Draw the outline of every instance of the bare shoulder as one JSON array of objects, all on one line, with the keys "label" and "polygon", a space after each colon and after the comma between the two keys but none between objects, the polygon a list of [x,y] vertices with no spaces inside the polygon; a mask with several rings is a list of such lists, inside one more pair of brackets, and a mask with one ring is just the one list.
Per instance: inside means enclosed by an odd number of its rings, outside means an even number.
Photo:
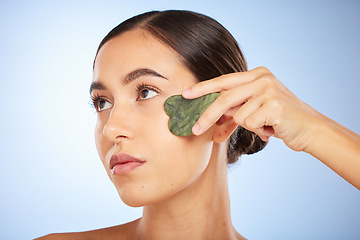
[{"label": "bare shoulder", "polygon": [[101,240],[120,239],[118,240],[124,239],[128,239],[134,236],[135,231],[134,231],[136,227],[139,220],[140,219],[121,225],[105,228],[94,230],[82,232],[60,233],[54,233],[43,236],[39,238],[33,239],[36,240],[80,240],[84,239],[89,240]]}]

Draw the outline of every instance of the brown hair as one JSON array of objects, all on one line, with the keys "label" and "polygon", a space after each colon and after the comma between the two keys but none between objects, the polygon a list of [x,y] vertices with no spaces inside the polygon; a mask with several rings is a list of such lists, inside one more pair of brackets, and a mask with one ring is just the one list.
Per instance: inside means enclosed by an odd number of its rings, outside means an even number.
[{"label": "brown hair", "polygon": [[[190,11],[172,10],[167,11],[152,11],[135,16],[123,22],[110,31],[101,42],[98,48],[96,55],[97,55],[101,47],[108,41],[126,31],[138,28],[148,32],[161,41],[176,51],[183,59],[185,64],[192,73],[196,76],[199,81],[204,81],[224,74],[247,71],[247,64],[238,44],[231,34],[219,23],[215,20],[207,16]],[[264,148],[266,143],[259,138],[256,134],[239,126],[230,137],[227,155],[228,159],[228,163],[235,163],[242,154],[252,154]]]}]

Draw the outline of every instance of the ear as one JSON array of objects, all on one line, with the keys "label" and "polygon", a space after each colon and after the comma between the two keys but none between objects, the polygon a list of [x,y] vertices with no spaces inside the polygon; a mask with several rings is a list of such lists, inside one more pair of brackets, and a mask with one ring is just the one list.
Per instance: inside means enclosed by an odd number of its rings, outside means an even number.
[{"label": "ear", "polygon": [[213,141],[217,143],[221,143],[227,140],[237,127],[238,126],[234,121],[232,117],[230,116],[223,115],[216,123],[214,127],[216,128],[214,130]]}]

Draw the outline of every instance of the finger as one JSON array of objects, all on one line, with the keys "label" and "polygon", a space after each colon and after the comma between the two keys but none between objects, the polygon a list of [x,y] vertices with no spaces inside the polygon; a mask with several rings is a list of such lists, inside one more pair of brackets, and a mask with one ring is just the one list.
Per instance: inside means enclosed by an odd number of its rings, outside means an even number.
[{"label": "finger", "polygon": [[233,115],[234,122],[241,126],[245,127],[245,119],[246,119],[263,105],[265,101],[264,98],[265,97],[259,96],[261,97],[254,97],[245,102]]},{"label": "finger", "polygon": [[183,97],[189,99],[197,98],[210,93],[216,92],[220,92],[228,90],[242,84],[249,82],[254,79],[253,72],[247,71],[249,72],[239,72],[235,73],[227,74],[208,80],[200,82],[187,89],[182,92]]},{"label": "finger", "polygon": [[229,114],[234,107],[235,109],[243,104],[247,99],[251,98],[253,91],[254,87],[254,83],[250,83],[240,86],[236,87],[222,93],[207,109],[198,120],[196,125],[194,125],[193,130],[194,135],[200,135],[211,127],[220,117],[226,113]]},{"label": "finger", "polygon": [[261,107],[252,113],[244,120],[243,127],[249,130],[250,131],[254,132],[260,137],[265,139],[270,137],[275,134],[274,133],[274,129],[273,127],[277,125],[276,117],[272,113],[271,108],[266,107],[266,105],[262,105]]},{"label": "finger", "polygon": [[268,141],[270,137],[274,135],[274,130],[273,128],[268,126],[264,126],[260,128],[254,129],[248,129],[250,127],[245,127],[244,123],[247,118],[260,108],[261,108],[263,104],[265,101],[262,97],[258,97],[260,98],[251,99],[247,102],[241,107],[239,108],[233,116],[234,122],[239,125],[247,129],[254,132],[264,141]]},{"label": "finger", "polygon": [[264,127],[257,130],[257,132],[254,132],[255,134],[261,138],[261,140],[266,142],[270,140],[269,139],[274,135],[274,129],[272,127],[264,126]]}]

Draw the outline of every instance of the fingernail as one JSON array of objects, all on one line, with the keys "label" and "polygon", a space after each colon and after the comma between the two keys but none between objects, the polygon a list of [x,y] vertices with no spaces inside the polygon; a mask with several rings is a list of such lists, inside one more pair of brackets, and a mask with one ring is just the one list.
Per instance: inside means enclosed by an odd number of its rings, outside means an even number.
[{"label": "fingernail", "polygon": [[189,96],[190,94],[190,88],[188,88],[184,90],[183,91],[182,95],[185,96]]},{"label": "fingernail", "polygon": [[197,123],[193,126],[192,131],[195,135],[199,135],[200,133],[200,125]]}]

